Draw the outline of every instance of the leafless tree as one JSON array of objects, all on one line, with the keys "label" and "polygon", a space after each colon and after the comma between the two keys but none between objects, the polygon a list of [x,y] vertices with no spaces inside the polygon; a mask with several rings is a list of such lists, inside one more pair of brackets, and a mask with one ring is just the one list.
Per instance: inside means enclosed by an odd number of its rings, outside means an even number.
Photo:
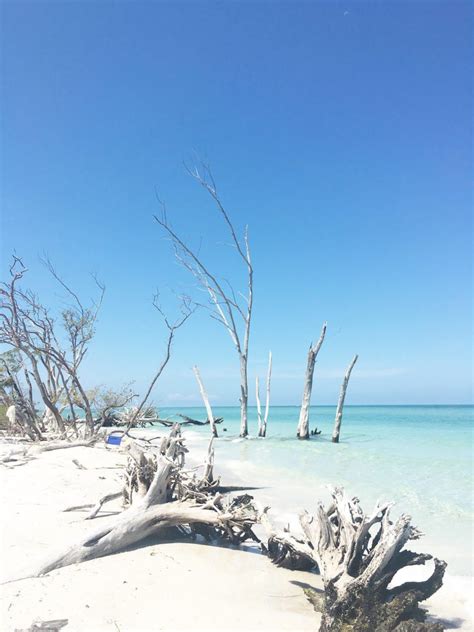
[{"label": "leafless tree", "polygon": [[94,427],[92,411],[88,397],[79,377],[79,369],[95,331],[95,325],[105,288],[96,281],[100,291],[99,301],[91,307],[84,307],[79,298],[58,275],[48,260],[46,265],[53,276],[73,300],[73,305],[62,311],[61,317],[62,331],[48,310],[32,291],[20,289],[19,284],[27,271],[20,258],[14,256],[10,271],[10,281],[0,283],[0,342],[18,350],[27,361],[29,366],[27,373],[32,376],[50,416],[55,420],[58,431],[65,436],[66,430],[60,408],[60,397],[65,396],[75,417],[74,406],[81,408],[85,412],[87,433],[92,434]]},{"label": "leafless tree", "polygon": [[240,401],[241,413],[240,436],[245,438],[248,434],[248,359],[253,300],[253,269],[250,252],[247,226],[242,240],[238,239],[235,227],[217,191],[216,184],[208,165],[203,163],[187,171],[205,190],[213,200],[227,227],[234,247],[245,268],[247,276],[247,294],[236,293],[231,284],[220,278],[208,268],[200,254],[185,243],[172,227],[168,220],[165,204],[160,200],[162,212],[160,217],[154,216],[157,222],[171,239],[178,260],[197,280],[200,286],[208,294],[212,317],[225,327],[238,354],[240,367]]}]

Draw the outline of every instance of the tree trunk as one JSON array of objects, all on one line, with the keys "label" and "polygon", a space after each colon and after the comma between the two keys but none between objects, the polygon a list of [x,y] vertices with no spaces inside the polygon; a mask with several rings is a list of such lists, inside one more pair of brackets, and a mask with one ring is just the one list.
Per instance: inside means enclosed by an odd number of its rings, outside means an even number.
[{"label": "tree trunk", "polygon": [[258,437],[265,437],[266,435],[268,419],[269,415],[270,399],[271,376],[272,366],[272,354],[270,350],[269,357],[266,385],[266,394],[265,411],[264,416],[262,422],[259,388],[259,381],[257,376],[256,383],[256,396],[257,402],[258,424]]},{"label": "tree trunk", "polygon": [[313,381],[313,377],[315,362],[325,336],[327,325],[328,324],[324,323],[320,337],[316,346],[310,345],[308,353],[306,374],[302,402],[297,430],[297,438],[308,440],[310,435],[309,428],[309,412]]},{"label": "tree trunk", "polygon": [[215,421],[209,400],[202,381],[198,367],[194,365],[193,370],[195,375],[206,410],[207,415],[211,428],[211,432],[213,437],[218,437],[217,429]]},{"label": "tree trunk", "polygon": [[340,430],[342,419],[343,413],[343,409],[345,398],[347,388],[352,370],[358,358],[358,355],[355,355],[345,374],[341,389],[336,412],[334,427],[332,437],[332,442],[339,443]]},{"label": "tree trunk", "polygon": [[256,380],[256,404],[257,408],[258,428],[258,435],[259,437],[263,437],[265,436],[263,426],[261,407],[259,388],[259,379],[257,375]]},{"label": "tree trunk", "polygon": [[240,364],[241,386],[241,393],[240,402],[241,414],[240,437],[244,438],[248,436],[248,388],[247,365],[247,359],[245,355],[240,355]]},{"label": "tree trunk", "polygon": [[267,425],[269,416],[270,402],[271,379],[272,367],[272,353],[270,350],[269,355],[268,368],[267,372],[266,391],[266,400],[264,420],[264,425],[263,423],[264,431],[264,436],[266,436]]},{"label": "tree trunk", "polygon": [[33,376],[40,392],[41,398],[55,420],[58,430],[63,437],[66,433],[66,431],[63,419],[57,408],[53,403],[49,397],[40,375],[36,359],[30,352],[24,351],[30,360],[33,372]]}]

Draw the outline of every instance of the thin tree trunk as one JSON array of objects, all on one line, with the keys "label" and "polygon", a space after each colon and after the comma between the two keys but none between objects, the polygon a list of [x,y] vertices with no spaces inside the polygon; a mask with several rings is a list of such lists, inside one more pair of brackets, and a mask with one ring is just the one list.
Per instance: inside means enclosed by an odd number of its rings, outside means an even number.
[{"label": "thin tree trunk", "polygon": [[315,362],[325,336],[327,325],[328,324],[324,323],[320,337],[316,346],[310,345],[308,353],[307,365],[302,403],[297,430],[297,437],[300,439],[309,439],[309,411],[313,381],[313,377]]},{"label": "thin tree trunk", "polygon": [[263,428],[264,430],[264,436],[266,436],[266,432],[269,415],[270,401],[271,376],[272,368],[272,353],[270,350],[269,355],[268,368],[267,372],[266,391],[266,400],[264,420]]},{"label": "thin tree trunk", "polygon": [[23,350],[29,359],[31,363],[34,378],[45,406],[49,409],[56,422],[58,430],[64,436],[66,432],[64,422],[58,410],[49,397],[40,375],[36,359],[31,353],[27,352],[23,348]]},{"label": "thin tree trunk", "polygon": [[272,370],[272,354],[270,350],[269,354],[269,358],[267,374],[266,387],[266,394],[265,411],[263,421],[262,420],[260,401],[259,387],[258,376],[256,383],[257,410],[258,414],[258,437],[265,437],[266,435],[267,426],[269,414],[270,400],[271,372]]},{"label": "thin tree trunk", "polygon": [[340,393],[335,419],[334,427],[332,437],[332,442],[339,443],[340,430],[342,419],[344,402],[347,388],[352,370],[358,358],[358,355],[355,355],[345,374]]},{"label": "thin tree trunk", "polygon": [[258,436],[261,437],[265,436],[263,432],[262,414],[261,407],[259,388],[259,379],[257,375],[256,380],[256,404],[257,408],[258,426]]},{"label": "thin tree trunk", "polygon": [[246,356],[242,355],[240,357],[241,388],[240,406],[241,408],[241,416],[240,437],[244,438],[248,436],[248,388],[247,365],[247,361]]},{"label": "thin tree trunk", "polygon": [[198,367],[196,365],[193,367],[193,371],[199,386],[201,396],[203,400],[207,413],[207,417],[211,427],[212,437],[218,437],[217,428],[215,423],[215,419],[213,414],[209,400],[202,381]]}]

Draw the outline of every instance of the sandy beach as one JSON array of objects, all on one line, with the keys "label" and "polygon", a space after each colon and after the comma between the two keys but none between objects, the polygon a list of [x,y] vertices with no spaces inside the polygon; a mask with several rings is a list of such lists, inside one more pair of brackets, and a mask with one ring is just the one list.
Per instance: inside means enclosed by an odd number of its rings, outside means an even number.
[{"label": "sandy beach", "polygon": [[[1,531],[2,580],[1,593],[1,629],[6,631],[27,630],[34,621],[68,619],[66,630],[88,631],[209,630],[317,630],[320,618],[303,595],[302,586],[323,587],[317,574],[290,571],[273,566],[257,549],[247,546],[240,549],[183,541],[165,542],[151,541],[122,553],[57,570],[44,577],[7,582],[13,577],[27,577],[36,563],[53,551],[75,541],[94,526],[84,519],[85,511],[63,512],[68,507],[95,502],[100,496],[120,488],[120,476],[125,457],[118,449],[101,447],[92,448],[80,447],[43,453],[26,464],[0,470],[0,486],[3,506]],[[444,586],[427,604],[432,615],[445,621],[448,627],[466,632],[473,629],[469,613],[469,583],[448,576]],[[108,520],[121,506],[109,504],[96,520]],[[225,463],[220,469],[227,484],[239,482]]]},{"label": "sandy beach", "polygon": [[[154,543],[115,555],[61,569],[39,579],[25,579],[5,584],[1,588],[1,630],[27,629],[36,620],[68,619],[67,631],[231,630],[313,630],[317,628],[318,616],[304,596],[300,583],[320,587],[319,576],[279,569],[249,547],[240,550],[182,541]],[[119,473],[125,457],[117,451],[83,447],[44,453],[27,464],[9,469],[2,467],[0,483],[3,507],[1,533],[2,582],[13,576],[27,575],[32,566],[51,551],[74,541],[93,527],[89,521],[84,521],[84,512],[63,512],[68,506],[92,503],[105,493],[119,488]],[[119,510],[119,505],[110,504],[103,515]],[[77,460],[85,469],[79,469],[72,461]]]}]

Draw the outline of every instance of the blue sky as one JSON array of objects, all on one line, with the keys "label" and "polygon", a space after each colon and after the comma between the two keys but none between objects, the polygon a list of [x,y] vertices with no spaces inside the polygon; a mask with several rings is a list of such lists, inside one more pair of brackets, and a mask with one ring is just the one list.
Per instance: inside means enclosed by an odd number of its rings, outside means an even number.
[{"label": "blue sky", "polygon": [[[3,2],[2,10],[2,110],[1,159],[2,271],[14,249],[28,264],[30,282],[48,302],[60,305],[62,299],[38,261],[45,250],[66,279],[86,297],[94,292],[88,273],[97,272],[108,288],[94,346],[85,366],[86,382],[117,385],[133,379],[141,390],[162,354],[164,333],[151,305],[151,295],[159,287],[166,307],[173,310],[172,290],[193,291],[191,279],[180,269],[152,216],[156,211],[155,186],[166,201],[173,225],[201,252],[209,264],[239,284],[239,270],[220,219],[200,188],[184,173],[183,164],[195,150],[210,161],[224,202],[240,230],[248,222],[255,269],[255,316],[251,342],[250,381],[252,394],[255,373],[263,375],[269,348],[274,354],[273,401],[285,405],[300,401],[307,348],[327,319],[328,333],[316,370],[313,403],[335,403],[343,371],[356,351],[360,357],[351,382],[348,403],[465,403],[471,400],[471,313],[472,43],[472,8],[469,2],[213,2],[134,3]],[[191,367],[196,362],[215,404],[238,403],[238,365],[230,340],[220,326],[201,312],[178,334],[171,363],[155,393],[156,403],[184,405],[200,402]]]}]

